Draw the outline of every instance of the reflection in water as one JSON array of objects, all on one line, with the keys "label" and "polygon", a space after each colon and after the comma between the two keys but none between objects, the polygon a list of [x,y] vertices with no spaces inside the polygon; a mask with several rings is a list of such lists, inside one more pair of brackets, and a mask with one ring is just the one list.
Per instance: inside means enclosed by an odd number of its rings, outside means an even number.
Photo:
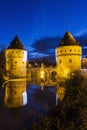
[{"label": "reflection in water", "polygon": [[5,88],[5,92],[4,103],[6,107],[11,108],[21,107],[27,104],[27,98],[26,85],[26,81],[11,81],[7,83]]},{"label": "reflection in water", "polygon": [[57,85],[56,88],[56,106],[58,104],[58,100],[62,101],[64,97],[65,93],[65,88],[62,84],[62,86]]},{"label": "reflection in water", "polygon": [[[24,81],[9,81],[11,82],[6,82],[5,89],[3,89],[3,91],[5,90],[5,96],[3,92],[4,104],[2,104],[0,103],[1,108],[0,109],[0,128],[2,128],[2,130],[32,130],[31,127],[32,122],[39,121],[43,118],[41,117],[45,115],[48,113],[49,113],[49,109],[56,105],[55,103],[56,95],[56,90],[55,86],[51,85],[52,86],[46,86],[45,83],[41,82],[41,84],[37,85],[28,84]],[[26,88],[27,85],[27,90]]]}]

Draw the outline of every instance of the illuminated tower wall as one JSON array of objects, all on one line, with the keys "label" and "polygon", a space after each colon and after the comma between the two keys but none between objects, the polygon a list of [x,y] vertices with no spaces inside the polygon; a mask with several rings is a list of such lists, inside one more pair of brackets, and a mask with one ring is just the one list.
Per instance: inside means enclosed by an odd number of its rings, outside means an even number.
[{"label": "illuminated tower wall", "polygon": [[26,75],[26,68],[27,56],[27,52],[24,48],[20,41],[19,40],[17,36],[16,36],[13,41],[12,41],[10,45],[5,51],[6,65],[7,76],[10,77],[10,76],[13,77],[25,77]]},{"label": "illuminated tower wall", "polygon": [[27,98],[26,85],[26,81],[22,81],[24,80],[20,81],[12,81],[6,84],[5,91],[4,103],[6,107],[11,108],[21,107],[27,104]]},{"label": "illuminated tower wall", "polygon": [[59,45],[56,49],[56,59],[57,67],[59,75],[62,75],[62,77],[65,73],[65,77],[67,72],[68,74],[68,72],[77,70],[81,69],[81,61],[82,49],[78,42],[74,39],[70,32],[66,32],[63,39],[61,41]]}]

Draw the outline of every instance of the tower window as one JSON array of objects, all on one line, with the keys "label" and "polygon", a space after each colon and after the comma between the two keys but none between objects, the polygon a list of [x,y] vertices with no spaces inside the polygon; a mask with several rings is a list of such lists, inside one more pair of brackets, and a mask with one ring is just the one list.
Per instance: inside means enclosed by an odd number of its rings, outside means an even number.
[{"label": "tower window", "polygon": [[62,49],[60,52],[62,53]]},{"label": "tower window", "polygon": [[15,61],[15,65],[17,62],[18,61]]},{"label": "tower window", "polygon": [[66,50],[65,51],[66,53]]},{"label": "tower window", "polygon": [[72,59],[69,59],[69,63],[72,63]]},{"label": "tower window", "polygon": [[59,63],[62,63],[62,60],[60,60]]},{"label": "tower window", "polygon": [[70,53],[72,51],[70,48]]}]

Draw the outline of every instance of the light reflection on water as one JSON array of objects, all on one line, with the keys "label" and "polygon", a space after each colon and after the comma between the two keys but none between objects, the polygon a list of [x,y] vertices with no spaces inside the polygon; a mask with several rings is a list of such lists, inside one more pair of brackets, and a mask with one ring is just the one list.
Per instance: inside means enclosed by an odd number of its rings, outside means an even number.
[{"label": "light reflection on water", "polygon": [[[11,82],[7,83],[3,91],[2,89],[2,94],[0,92],[0,96],[2,95],[3,103],[1,100],[0,102],[1,106],[0,113],[1,113],[0,118],[0,122],[3,122],[1,123],[0,124],[0,128],[4,129],[15,130],[21,130],[25,128],[25,129],[29,128],[29,126],[32,122],[34,120],[38,120],[44,115],[48,113],[50,108],[56,105],[56,88],[53,86],[49,86],[31,85],[27,84],[26,81],[9,81]],[[42,88],[43,86],[43,90]]]}]

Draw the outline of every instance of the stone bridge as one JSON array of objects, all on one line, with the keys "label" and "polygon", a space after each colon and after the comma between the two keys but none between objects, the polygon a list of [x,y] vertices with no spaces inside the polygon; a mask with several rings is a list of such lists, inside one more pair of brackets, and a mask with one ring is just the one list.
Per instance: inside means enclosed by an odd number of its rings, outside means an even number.
[{"label": "stone bridge", "polygon": [[31,67],[27,68],[27,76],[29,77],[30,81],[39,82],[44,82],[47,83],[45,82],[49,83],[53,83],[57,82],[57,76],[56,67],[46,67],[42,65],[40,66],[42,67],[34,67],[36,68]]}]

